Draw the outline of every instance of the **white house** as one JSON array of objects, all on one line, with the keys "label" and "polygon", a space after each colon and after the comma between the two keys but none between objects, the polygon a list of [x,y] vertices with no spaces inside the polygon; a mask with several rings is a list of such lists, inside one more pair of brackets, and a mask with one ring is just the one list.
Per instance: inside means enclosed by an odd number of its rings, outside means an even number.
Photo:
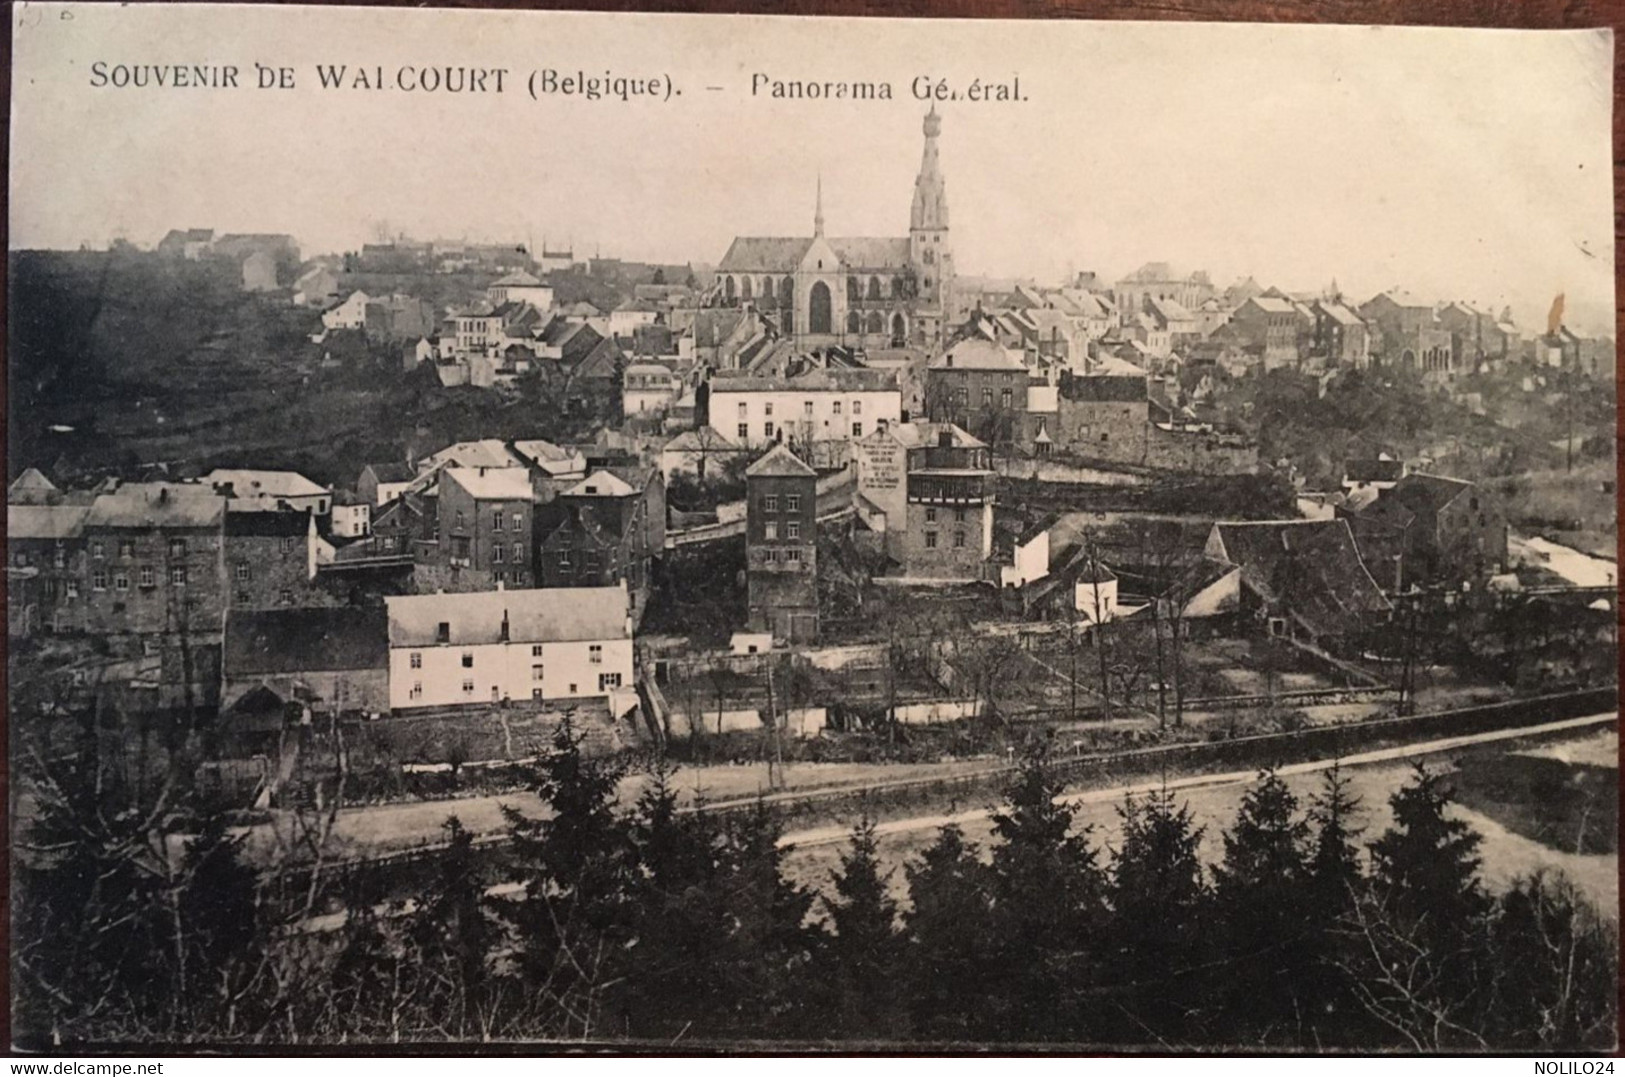
[{"label": "white house", "polygon": [[1000,582],[1002,587],[1022,587],[1048,575],[1050,562],[1050,529],[1055,521],[1051,517],[1017,537],[1012,548],[1012,564],[1000,568]]},{"label": "white house", "polygon": [[241,469],[216,469],[203,477],[202,482],[213,487],[216,493],[228,498],[228,507],[232,512],[289,510],[310,512],[314,515],[326,515],[330,512],[331,490],[296,472]]},{"label": "white house", "polygon": [[638,328],[655,324],[659,309],[648,301],[631,297],[609,313],[610,335],[617,337],[631,337]]},{"label": "white house", "polygon": [[323,326],[330,330],[347,329],[361,329],[365,327],[366,308],[371,299],[366,293],[358,290],[354,292],[347,298],[322,314]]},{"label": "white house", "polygon": [[520,700],[568,700],[607,699],[614,691],[634,685],[633,635],[630,595],[624,584],[617,587],[539,589],[388,597],[390,706],[394,710]]},{"label": "white house", "polygon": [[551,309],[554,301],[554,289],[528,272],[516,271],[500,278],[487,287],[487,296],[493,305],[499,307],[510,302],[522,302],[529,303],[544,312]]},{"label": "white house", "polygon": [[1085,623],[1104,623],[1114,619],[1118,612],[1118,578],[1106,565],[1095,561],[1083,564],[1074,579],[1074,609],[1080,614]]},{"label": "white house", "polygon": [[795,377],[779,378],[718,372],[709,381],[708,422],[730,441],[753,448],[768,446],[779,441],[805,442],[861,439],[874,431],[879,424],[896,425],[901,419],[902,403],[895,372],[864,369],[813,370]]},{"label": "white house", "polygon": [[369,535],[371,527],[371,506],[363,498],[340,491],[334,493],[332,504],[332,533],[336,536],[346,538],[360,538]]},{"label": "white house", "polygon": [[681,392],[682,382],[665,363],[640,361],[628,365],[623,374],[623,415],[629,416],[645,412],[653,414],[663,412]]}]

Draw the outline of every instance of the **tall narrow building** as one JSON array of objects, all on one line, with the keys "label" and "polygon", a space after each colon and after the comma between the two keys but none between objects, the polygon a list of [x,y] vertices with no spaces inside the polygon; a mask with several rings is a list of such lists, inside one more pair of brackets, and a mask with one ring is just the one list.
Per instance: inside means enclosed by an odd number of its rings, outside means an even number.
[{"label": "tall narrow building", "polygon": [[769,631],[777,642],[808,643],[816,641],[819,632],[816,531],[816,472],[782,445],[776,445],[747,469],[747,522],[746,535],[749,626],[752,631]]},{"label": "tall narrow building", "polygon": [[939,162],[938,141],[943,121],[934,109],[924,117],[924,151],[912,198],[909,233],[906,237],[838,237],[825,235],[821,175],[816,179],[813,235],[801,237],[736,237],[719,264],[717,303],[731,307],[751,306],[773,320],[798,349],[832,346],[868,350],[907,347],[939,351],[951,314],[954,273],[944,176]]}]

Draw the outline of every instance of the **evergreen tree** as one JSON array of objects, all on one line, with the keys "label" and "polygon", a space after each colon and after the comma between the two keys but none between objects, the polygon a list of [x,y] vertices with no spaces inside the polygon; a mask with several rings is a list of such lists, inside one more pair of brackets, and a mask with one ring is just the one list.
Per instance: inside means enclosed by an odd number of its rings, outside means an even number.
[{"label": "evergreen tree", "polygon": [[581,1038],[621,1033],[612,1020],[606,1028],[604,1008],[606,991],[624,975],[632,915],[630,899],[633,858],[628,827],[614,809],[620,767],[612,762],[587,758],[580,749],[580,740],[567,716],[555,734],[552,751],[542,760],[535,775],[536,789],[552,813],[545,820],[528,817],[505,806],[515,873],[525,884],[525,900],[502,903],[501,912],[513,931],[518,949],[513,958],[521,981],[521,993],[530,1003],[530,1035]]},{"label": "evergreen tree", "polygon": [[1309,883],[1305,849],[1309,826],[1298,814],[1298,801],[1273,769],[1265,769],[1245,795],[1234,826],[1222,836],[1225,850],[1222,864],[1214,869],[1215,911],[1224,949],[1224,961],[1212,978],[1214,990],[1223,999],[1224,1008],[1216,1026],[1226,1036],[1250,1043],[1278,1043],[1302,1033],[1304,994],[1311,989],[1316,969],[1304,891]]},{"label": "evergreen tree", "polygon": [[478,862],[472,837],[456,817],[449,817],[443,826],[448,843],[437,859],[436,874],[410,914],[405,917],[400,932],[414,967],[411,978],[416,1009],[431,1013],[452,1039],[479,1038],[489,1033],[492,1017],[489,1008],[492,987],[488,960],[501,934],[486,910],[486,880]]},{"label": "evergreen tree", "polygon": [[1203,830],[1194,825],[1188,805],[1176,805],[1171,791],[1165,788],[1140,801],[1129,795],[1119,812],[1123,828],[1121,845],[1113,862],[1111,936],[1115,944],[1112,997],[1132,1019],[1119,1033],[1127,1038],[1200,1039],[1205,1001],[1202,981],[1196,974],[1209,955],[1211,938],[1203,929],[1209,900],[1198,852]]},{"label": "evergreen tree", "polygon": [[903,982],[915,1035],[935,1041],[968,1041],[981,1035],[984,1024],[986,986],[974,989],[968,985],[986,985],[989,959],[991,901],[989,868],[980,861],[958,827],[949,825],[940,830],[937,840],[916,861],[905,866],[911,907],[905,917],[906,944],[903,960]]},{"label": "evergreen tree", "polygon": [[1072,833],[1074,809],[1056,802],[1062,788],[1036,752],[1024,760],[1005,796],[1005,807],[993,815],[994,844],[988,876],[992,910],[988,920],[988,1018],[992,1034],[1026,1040],[1076,1040],[1089,1038],[1088,1011],[1080,1002],[1094,980],[1099,933],[1105,918],[1106,879],[1085,836]]},{"label": "evergreen tree", "polygon": [[1487,915],[1492,905],[1478,879],[1480,836],[1461,820],[1447,817],[1450,793],[1441,776],[1416,763],[1411,780],[1390,797],[1395,823],[1371,845],[1372,877],[1367,897],[1356,905],[1350,918],[1356,962],[1349,967],[1350,983],[1365,1013],[1399,1043],[1417,1050],[1444,1050],[1488,1045],[1475,1026],[1482,1005],[1490,941]]},{"label": "evergreen tree", "polygon": [[1497,1050],[1610,1051],[1617,1045],[1618,929],[1601,917],[1566,878],[1539,873],[1518,881],[1499,898],[1490,955],[1495,967],[1484,1016],[1484,1037]]},{"label": "evergreen tree", "polygon": [[1360,799],[1350,793],[1347,776],[1335,765],[1322,772],[1322,787],[1311,799],[1309,818],[1314,830],[1308,866],[1308,887],[1300,894],[1315,948],[1315,973],[1302,997],[1304,1009],[1313,1016],[1306,1044],[1357,1044],[1365,1027],[1348,973],[1356,963],[1350,934],[1346,929],[1349,918],[1364,891],[1365,880],[1356,843],[1363,829],[1354,822],[1360,810]]},{"label": "evergreen tree", "polygon": [[845,1036],[894,1038],[901,1035],[906,1024],[897,1007],[900,951],[896,903],[888,893],[886,878],[880,873],[873,824],[865,815],[853,829],[850,848],[842,857],[840,870],[831,875],[835,895],[823,897],[835,935],[822,950],[827,975],[814,975],[813,980],[833,996],[828,1004],[834,1024]]}]

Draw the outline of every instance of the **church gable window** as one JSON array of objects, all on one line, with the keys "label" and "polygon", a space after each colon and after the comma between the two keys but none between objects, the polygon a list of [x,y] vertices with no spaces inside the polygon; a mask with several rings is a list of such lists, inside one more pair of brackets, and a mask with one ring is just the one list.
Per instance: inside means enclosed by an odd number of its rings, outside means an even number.
[{"label": "church gable window", "polygon": [[868,283],[867,299],[878,300],[882,298],[880,279],[876,276],[870,276]]}]

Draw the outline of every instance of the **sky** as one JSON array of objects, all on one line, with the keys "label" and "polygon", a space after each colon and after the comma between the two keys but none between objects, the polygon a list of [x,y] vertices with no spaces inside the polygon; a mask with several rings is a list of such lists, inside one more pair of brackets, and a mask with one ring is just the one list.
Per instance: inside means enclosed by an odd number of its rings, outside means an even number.
[{"label": "sky", "polygon": [[[115,235],[150,246],[172,227],[294,234],[307,254],[350,249],[386,234],[572,245],[576,254],[714,264],[735,235],[809,235],[818,176],[831,235],[904,235],[923,140],[916,78],[961,94],[937,105],[958,272],[1051,280],[1085,269],[1112,280],[1151,260],[1206,271],[1222,286],[1244,275],[1293,291],[1319,290],[1333,280],[1357,302],[1390,287],[1502,308],[1540,329],[1554,295],[1565,293],[1571,327],[1611,333],[1614,289],[1611,148],[1612,33],[1169,23],[889,20],[171,5],[33,5],[14,9],[10,245],[14,248],[104,246]],[[658,80],[658,100],[528,94],[530,75],[545,70]],[[118,65],[237,65],[238,88],[110,86]],[[506,69],[503,92],[456,94],[399,88],[401,67]],[[764,80],[887,83],[891,100],[774,99]],[[968,101],[972,81],[1008,87],[1019,76],[1021,101]],[[255,64],[292,68],[292,88],[258,88]],[[323,89],[315,65],[344,64],[346,89]],[[381,69],[387,89],[354,88],[356,68]]]}]

